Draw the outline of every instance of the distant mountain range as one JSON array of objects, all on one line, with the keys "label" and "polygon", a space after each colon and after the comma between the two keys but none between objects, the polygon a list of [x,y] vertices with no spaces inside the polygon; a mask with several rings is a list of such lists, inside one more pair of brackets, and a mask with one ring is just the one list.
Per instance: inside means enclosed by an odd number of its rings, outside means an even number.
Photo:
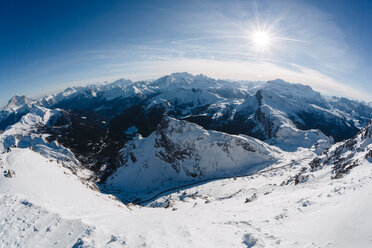
[{"label": "distant mountain range", "polygon": [[[133,142],[138,139],[138,135],[145,138],[159,131],[159,126],[168,115],[176,123],[194,123],[207,130],[212,130],[225,133],[225,137],[232,135],[246,135],[276,146],[285,151],[295,151],[298,147],[323,149],[333,143],[353,137],[372,117],[372,107],[365,103],[338,97],[328,98],[313,90],[309,86],[288,83],[278,79],[264,83],[244,82],[236,82],[217,80],[201,75],[194,76],[187,73],[175,73],[150,82],[119,80],[109,84],[89,85],[85,87],[68,88],[62,92],[37,99],[31,99],[24,96],[14,96],[0,113],[0,130],[5,131],[3,135],[3,150],[11,146],[27,146],[36,142],[32,137],[36,136],[46,144],[58,144],[67,156],[81,163],[83,167],[94,171],[102,183],[118,168],[124,164],[121,155],[123,147],[128,147],[129,141]],[[19,126],[19,122],[33,127],[29,129],[22,127],[25,138],[15,138],[7,133]],[[20,131],[12,131],[19,137]],[[46,114],[50,119],[44,121]],[[28,142],[24,141],[27,136]]]},{"label": "distant mountain range", "polygon": [[[121,247],[128,244],[135,248],[144,244],[164,247],[162,242],[156,243],[165,235],[168,243],[174,232],[178,239],[193,237],[183,243],[196,247],[203,241],[208,248],[212,244],[221,244],[213,239],[205,239],[192,231],[182,231],[185,223],[195,231],[201,222],[204,230],[207,225],[218,226],[222,238],[227,233],[235,238],[223,238],[236,246],[244,243],[248,247],[262,247],[265,242],[273,247],[283,242],[283,247],[306,246],[306,238],[292,234],[302,225],[312,226],[313,219],[304,218],[314,210],[331,209],[337,202],[336,196],[370,185],[372,156],[372,105],[366,103],[339,97],[325,97],[305,85],[288,83],[278,79],[266,82],[225,81],[186,73],[175,73],[153,81],[139,82],[121,80],[111,83],[69,88],[62,92],[32,100],[24,96],[14,96],[0,113],[0,168],[4,169],[0,181],[0,206],[4,210],[0,215],[0,246],[38,246],[42,241],[45,246],[76,247]],[[359,223],[366,218],[345,214],[341,217],[348,223]],[[338,228],[332,228],[332,221],[319,217],[317,221],[329,232]],[[360,191],[356,201],[369,203],[366,191]],[[338,212],[355,201],[345,197]],[[313,239],[326,245],[330,236],[325,239],[318,237]],[[283,222],[292,232],[281,233]],[[340,238],[345,245],[349,241],[337,234],[336,247]],[[179,207],[181,212],[173,219],[168,209],[176,213]],[[266,235],[267,228],[278,236]],[[291,222],[284,222],[289,216],[296,216]],[[352,212],[358,212],[361,207],[353,207]],[[236,217],[240,221],[231,221],[232,216]],[[161,233],[152,234],[160,227]]]}]

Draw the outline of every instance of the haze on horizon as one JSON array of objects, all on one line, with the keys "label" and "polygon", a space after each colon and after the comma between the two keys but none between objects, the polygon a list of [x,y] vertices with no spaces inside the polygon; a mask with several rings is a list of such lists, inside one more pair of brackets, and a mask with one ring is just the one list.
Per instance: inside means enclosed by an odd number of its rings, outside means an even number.
[{"label": "haze on horizon", "polygon": [[127,1],[37,1],[6,1],[0,10],[0,28],[2,35],[0,39],[0,105],[5,104],[13,94],[35,96],[70,86],[123,78],[134,80],[155,78],[175,72],[201,73],[214,78],[238,80],[267,80],[279,78],[290,82],[307,84],[327,95],[338,95],[372,102],[371,44],[372,2],[367,0],[354,1],[340,0],[293,1],[289,0],[271,1],[238,1],[143,1],[139,2]]}]

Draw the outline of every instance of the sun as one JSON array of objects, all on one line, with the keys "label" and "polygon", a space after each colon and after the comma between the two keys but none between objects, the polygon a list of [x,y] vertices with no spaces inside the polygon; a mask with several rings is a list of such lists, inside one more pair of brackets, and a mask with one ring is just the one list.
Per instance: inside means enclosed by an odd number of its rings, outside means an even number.
[{"label": "sun", "polygon": [[253,33],[252,38],[253,44],[254,44],[256,48],[263,49],[268,48],[270,44],[271,37],[270,37],[269,33],[261,31],[255,31],[257,32]]}]

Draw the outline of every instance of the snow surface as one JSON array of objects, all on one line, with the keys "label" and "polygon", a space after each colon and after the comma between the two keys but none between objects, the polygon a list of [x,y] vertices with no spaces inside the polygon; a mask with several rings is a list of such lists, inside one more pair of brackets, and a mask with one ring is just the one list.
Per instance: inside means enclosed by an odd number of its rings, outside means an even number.
[{"label": "snow surface", "polygon": [[281,161],[259,173],[251,176],[212,181],[195,187],[182,189],[160,198],[144,207],[132,205],[126,206],[111,197],[89,188],[67,169],[28,149],[13,149],[12,152],[1,155],[0,164],[3,169],[13,169],[17,175],[13,178],[0,177],[0,230],[0,244],[5,247],[68,247],[84,247],[370,247],[372,243],[371,228],[372,218],[369,212],[372,201],[372,164],[366,160],[343,178],[331,181],[331,167],[314,172],[312,177],[307,181],[296,185],[283,183],[291,176],[299,171],[310,162],[315,154],[307,150],[298,151],[286,161]]}]

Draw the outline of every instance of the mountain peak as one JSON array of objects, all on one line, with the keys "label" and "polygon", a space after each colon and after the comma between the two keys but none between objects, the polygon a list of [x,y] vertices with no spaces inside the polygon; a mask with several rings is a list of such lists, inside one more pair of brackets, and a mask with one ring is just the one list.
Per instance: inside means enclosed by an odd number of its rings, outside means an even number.
[{"label": "mountain peak", "polygon": [[213,79],[206,76],[202,74],[197,75],[193,75],[189,73],[185,72],[179,72],[177,73],[173,73],[160,78],[154,81],[154,85],[162,88],[175,87],[181,87],[189,89],[194,88],[201,88],[205,89],[206,88],[215,87],[217,84],[216,80]]},{"label": "mountain peak", "polygon": [[270,87],[278,88],[280,87],[288,89],[294,89],[310,91],[316,92],[308,85],[306,85],[298,83],[290,83],[285,81],[281,79],[276,79],[274,80],[270,80],[266,82],[266,86],[267,85]]},{"label": "mountain peak", "polygon": [[15,111],[22,107],[26,105],[29,107],[31,107],[32,103],[32,100],[27,97],[23,95],[22,96],[16,95],[10,99],[8,103],[4,108],[4,110]]},{"label": "mountain peak", "polygon": [[269,91],[281,96],[292,97],[299,99],[305,99],[310,101],[311,102],[323,103],[324,101],[320,93],[321,92],[315,91],[308,85],[301,84],[297,83],[290,83],[285,81],[281,79],[274,79],[276,80],[271,80],[267,81],[263,88],[265,91]]},{"label": "mountain peak", "polygon": [[22,96],[16,95],[15,95],[12,97],[11,98],[8,103],[8,105],[11,104],[21,104],[25,103],[28,99],[25,95],[20,95]]},{"label": "mountain peak", "polygon": [[192,73],[184,72],[175,72],[177,73],[173,73],[169,75],[172,78],[194,78],[194,75],[190,74]]}]

